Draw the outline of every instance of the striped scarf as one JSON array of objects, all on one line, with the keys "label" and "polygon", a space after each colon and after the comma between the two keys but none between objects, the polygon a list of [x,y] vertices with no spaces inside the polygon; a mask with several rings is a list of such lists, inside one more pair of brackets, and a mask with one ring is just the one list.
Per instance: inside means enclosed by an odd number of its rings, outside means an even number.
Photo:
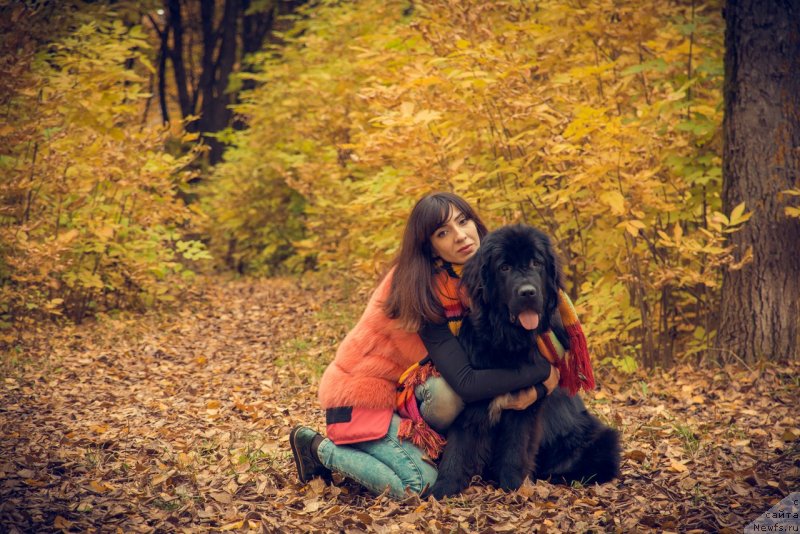
[{"label": "striped scarf", "polygon": [[551,330],[537,336],[536,340],[538,348],[542,354],[550,363],[558,368],[560,375],[559,386],[565,388],[571,396],[580,390],[589,391],[595,389],[595,381],[585,336],[573,305],[568,295],[563,290],[559,290],[558,307],[559,314],[567,333],[570,348],[567,352]]},{"label": "striped scarf", "polygon": [[444,314],[449,328],[455,337],[458,335],[462,321],[466,313],[469,299],[465,289],[460,284],[461,276],[463,265],[452,264],[445,262],[441,262],[436,278],[437,286],[437,297],[444,310]]},{"label": "striped scarf", "polygon": [[[398,432],[398,439],[409,440],[434,460],[438,458],[446,443],[446,439],[430,427],[421,416],[415,395],[416,386],[423,384],[432,376],[441,376],[428,357],[408,368],[399,378],[396,405],[398,413],[402,419]],[[467,309],[464,304],[469,301],[465,291],[460,284],[460,276],[463,266],[440,261],[436,275],[437,297],[443,309],[448,326],[453,335],[457,336]]]}]

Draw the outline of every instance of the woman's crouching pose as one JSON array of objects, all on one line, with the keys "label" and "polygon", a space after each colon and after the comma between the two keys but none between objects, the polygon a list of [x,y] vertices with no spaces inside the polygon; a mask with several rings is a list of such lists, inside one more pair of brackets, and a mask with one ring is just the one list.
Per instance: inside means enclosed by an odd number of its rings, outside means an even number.
[{"label": "woman's crouching pose", "polygon": [[523,409],[553,390],[558,382],[558,372],[542,357],[518,370],[496,369],[474,370],[455,336],[466,309],[466,301],[458,283],[462,265],[476,253],[487,230],[468,202],[451,193],[435,193],[422,198],[413,208],[405,229],[401,249],[395,264],[377,287],[358,323],[342,342],[333,361],[327,368],[320,383],[319,398],[326,413],[326,437],[303,425],[293,429],[289,437],[300,481],[305,483],[318,476],[329,479],[332,470],[343,474],[378,495],[388,489],[391,496],[402,499],[407,490],[421,494],[434,483],[437,475],[435,462],[444,444],[442,435],[467,403],[525,389],[510,409]]}]

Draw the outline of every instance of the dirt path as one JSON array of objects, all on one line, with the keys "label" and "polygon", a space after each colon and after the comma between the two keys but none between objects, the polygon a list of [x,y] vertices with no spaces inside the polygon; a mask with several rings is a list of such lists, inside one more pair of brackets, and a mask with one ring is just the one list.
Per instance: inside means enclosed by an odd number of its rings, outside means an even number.
[{"label": "dirt path", "polygon": [[685,367],[648,378],[616,376],[602,370],[602,387],[587,400],[594,411],[623,432],[625,455],[622,479],[602,486],[564,487],[540,481],[509,494],[480,483],[463,496],[442,503],[412,497],[401,503],[370,495],[345,480],[327,487],[320,480],[304,487],[297,484],[287,439],[290,428],[299,422],[321,427],[324,421],[316,402],[316,383],[336,344],[356,318],[362,297],[348,303],[339,290],[302,287],[294,280],[212,281],[173,312],[126,319],[105,319],[69,329],[43,328],[2,361],[0,381],[0,531],[197,531],[218,530],[398,532],[419,531],[512,532],[540,530],[550,532],[660,530],[741,532],[743,526],[792,491],[800,490],[800,430],[797,417],[800,365],[756,371],[735,368],[696,370]]}]

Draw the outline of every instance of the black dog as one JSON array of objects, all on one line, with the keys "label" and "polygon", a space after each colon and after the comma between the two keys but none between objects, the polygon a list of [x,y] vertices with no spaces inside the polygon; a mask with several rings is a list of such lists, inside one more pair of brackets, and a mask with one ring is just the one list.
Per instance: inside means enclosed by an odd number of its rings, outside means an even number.
[{"label": "black dog", "polygon": [[[437,498],[458,493],[466,488],[474,474],[495,480],[504,490],[518,489],[527,475],[533,478],[549,478],[555,481],[605,482],[619,475],[620,447],[618,433],[589,413],[578,395],[571,397],[560,387],[553,393],[524,410],[496,410],[497,406],[490,408],[491,400],[472,403],[466,406],[449,430],[437,480],[430,492]],[[475,368],[516,368],[538,354],[534,336],[551,328],[566,348],[568,340],[557,308],[562,276],[549,238],[535,228],[518,225],[502,228],[486,236],[476,254],[465,265],[462,280],[470,296],[472,309],[460,328],[459,339]]]}]

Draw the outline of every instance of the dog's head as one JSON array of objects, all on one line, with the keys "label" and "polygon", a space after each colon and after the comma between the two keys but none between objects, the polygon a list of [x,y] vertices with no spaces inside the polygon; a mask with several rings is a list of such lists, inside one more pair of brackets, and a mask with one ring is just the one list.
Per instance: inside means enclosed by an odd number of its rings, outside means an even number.
[{"label": "dog's head", "polygon": [[488,312],[497,317],[505,317],[510,324],[531,331],[545,331],[550,329],[550,322],[558,305],[558,290],[562,288],[560,268],[549,237],[533,227],[522,225],[515,225],[501,228],[487,235],[482,241],[479,249],[464,267],[462,282],[470,296],[474,313],[480,316]]}]

